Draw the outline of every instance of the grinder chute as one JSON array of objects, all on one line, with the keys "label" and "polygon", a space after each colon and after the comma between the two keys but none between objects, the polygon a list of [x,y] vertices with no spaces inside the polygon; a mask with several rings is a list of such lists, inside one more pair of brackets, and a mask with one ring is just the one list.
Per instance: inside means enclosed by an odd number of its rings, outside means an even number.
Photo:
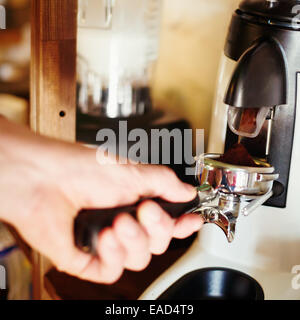
[{"label": "grinder chute", "polygon": [[287,78],[287,67],[285,55],[280,44],[276,40],[269,38],[265,38],[257,41],[241,56],[234,71],[231,79],[224,99],[224,103],[229,106],[228,113],[228,124],[231,130],[236,134],[240,136],[252,138],[257,137],[260,132],[269,113],[271,108],[282,105],[286,105],[288,100],[287,93],[288,87]]}]

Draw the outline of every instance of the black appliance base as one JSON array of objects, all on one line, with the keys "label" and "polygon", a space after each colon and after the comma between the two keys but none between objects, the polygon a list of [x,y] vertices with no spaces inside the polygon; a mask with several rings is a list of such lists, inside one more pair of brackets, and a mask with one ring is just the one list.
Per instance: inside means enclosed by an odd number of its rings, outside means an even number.
[{"label": "black appliance base", "polygon": [[184,276],[175,283],[160,296],[157,300],[255,300],[264,300],[264,292],[258,282],[249,276],[241,272],[232,269],[220,268],[207,268],[194,271]]}]

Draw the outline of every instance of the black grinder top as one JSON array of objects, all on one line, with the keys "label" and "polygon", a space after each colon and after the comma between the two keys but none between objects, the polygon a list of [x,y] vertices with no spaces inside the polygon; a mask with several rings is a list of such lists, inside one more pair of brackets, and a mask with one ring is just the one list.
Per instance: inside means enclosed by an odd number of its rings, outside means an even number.
[{"label": "black grinder top", "polygon": [[254,19],[258,22],[271,25],[276,25],[288,28],[300,28],[300,17],[297,16],[300,11],[300,1],[294,0],[243,0],[239,6],[240,14],[248,15],[248,19]]}]

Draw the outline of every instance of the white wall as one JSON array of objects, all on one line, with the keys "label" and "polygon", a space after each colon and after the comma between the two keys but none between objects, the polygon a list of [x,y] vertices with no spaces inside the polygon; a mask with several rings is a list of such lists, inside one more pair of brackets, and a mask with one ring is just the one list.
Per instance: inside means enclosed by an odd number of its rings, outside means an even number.
[{"label": "white wall", "polygon": [[215,0],[211,1],[205,0],[164,0],[163,25],[161,41],[161,50],[153,84],[154,86],[154,94],[157,104],[186,118],[191,122],[194,128],[204,128],[206,131],[206,142],[210,125],[211,109],[213,102],[216,80],[220,58],[224,45],[227,31],[233,11],[238,7],[239,0]]}]

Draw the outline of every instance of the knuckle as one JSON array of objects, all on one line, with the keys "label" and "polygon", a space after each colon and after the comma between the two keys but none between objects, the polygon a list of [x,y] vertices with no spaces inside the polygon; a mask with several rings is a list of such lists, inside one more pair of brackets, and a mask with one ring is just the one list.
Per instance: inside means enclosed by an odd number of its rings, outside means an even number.
[{"label": "knuckle", "polygon": [[62,261],[63,262],[56,263],[56,269],[60,272],[67,272],[71,273],[70,269],[66,262]]},{"label": "knuckle", "polygon": [[101,277],[100,282],[111,285],[112,284],[116,283],[121,277],[123,273],[123,269],[122,269],[112,272],[108,272],[105,276]]},{"label": "knuckle", "polygon": [[[59,262],[55,264],[58,271],[61,272],[65,272],[74,275],[80,275],[82,270],[81,269],[76,262],[76,260],[72,259],[74,260],[64,259],[60,259],[60,261]],[[69,263],[69,261],[73,261],[73,263]]]},{"label": "knuckle", "polygon": [[157,256],[161,255],[165,253],[166,249],[159,248],[159,249],[156,248],[152,250],[152,254]]},{"label": "knuckle", "polygon": [[145,270],[147,268],[151,261],[152,256],[150,252],[149,251],[149,255],[148,255],[139,261],[137,261],[127,264],[129,265],[125,268],[132,271],[139,272]]},{"label": "knuckle", "polygon": [[160,167],[161,174],[162,174],[166,177],[173,179],[177,178],[176,177],[176,175],[174,171],[170,168],[166,166],[160,166],[159,169]]},{"label": "knuckle", "polygon": [[82,256],[75,251],[70,249],[68,253],[62,254],[58,257],[57,263],[55,263],[57,269],[61,272],[65,272],[72,275],[82,277],[86,276],[85,275],[85,271],[89,263],[91,262],[92,258],[84,259],[83,260]]},{"label": "knuckle", "polygon": [[163,245],[162,243],[158,245],[153,247],[151,250],[152,254],[156,255],[160,255],[164,254],[167,250],[169,246],[170,242],[171,241],[166,241]]}]

